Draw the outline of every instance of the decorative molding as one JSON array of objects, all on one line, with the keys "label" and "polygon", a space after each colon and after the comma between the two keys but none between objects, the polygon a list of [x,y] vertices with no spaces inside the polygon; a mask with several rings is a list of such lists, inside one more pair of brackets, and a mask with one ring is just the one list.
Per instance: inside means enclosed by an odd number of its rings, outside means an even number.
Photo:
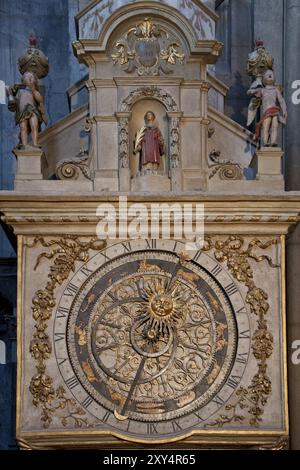
[{"label": "decorative molding", "polygon": [[181,154],[180,150],[181,148],[180,135],[180,118],[178,117],[171,117],[170,119],[169,130],[170,152],[170,164],[171,168],[178,168],[180,165],[181,158]]},{"label": "decorative molding", "polygon": [[67,235],[58,239],[47,241],[42,237],[34,238],[33,243],[27,247],[32,248],[39,244],[46,248],[53,248],[51,252],[43,252],[38,257],[34,269],[38,268],[42,259],[52,260],[48,275],[48,280],[44,288],[37,291],[32,300],[32,315],[35,322],[35,328],[30,345],[30,353],[36,363],[36,374],[32,377],[29,388],[33,398],[33,404],[41,409],[41,421],[44,428],[48,428],[56,414],[62,423],[65,428],[69,423],[78,428],[90,425],[85,417],[86,413],[73,398],[67,398],[64,386],[59,386],[56,390],[53,385],[54,379],[47,373],[46,361],[50,358],[52,351],[52,345],[47,331],[49,319],[56,304],[55,293],[56,288],[64,282],[74,270],[77,261],[85,262],[89,259],[89,250],[102,250],[107,243],[94,237],[87,241],[81,241],[78,236]]},{"label": "decorative molding", "polygon": [[[225,241],[211,238],[207,238],[203,251],[215,250],[214,255],[217,261],[221,263],[226,263],[229,271],[237,281],[241,282],[247,289],[246,302],[249,304],[251,313],[255,315],[257,320],[257,329],[252,338],[252,348],[253,354],[257,362],[257,371],[248,387],[240,387],[235,393],[235,397],[233,401],[225,407],[225,412],[221,414],[218,418],[207,425],[213,427],[222,427],[228,424],[238,424],[247,420],[250,426],[258,427],[262,419],[264,412],[264,408],[272,392],[272,386],[271,381],[268,375],[268,360],[271,356],[273,352],[273,337],[269,330],[266,317],[270,308],[268,301],[268,294],[262,289],[255,284],[253,270],[249,261],[250,259],[256,261],[257,263],[266,261],[271,268],[281,267],[273,263],[272,259],[266,255],[259,256],[252,251],[256,246],[264,250],[279,243],[275,238],[264,243],[256,238],[251,241],[246,249],[244,248],[245,242],[243,238],[238,236],[230,236]],[[246,411],[249,416],[244,416]]]},{"label": "decorative molding", "polygon": [[199,85],[199,89],[203,92],[208,93],[209,89],[210,91],[211,86],[209,82],[205,81],[200,81]]},{"label": "decorative molding", "polygon": [[224,83],[212,74],[208,73],[208,81],[212,89],[213,89],[222,95],[222,96],[226,97],[228,92],[230,88]]},{"label": "decorative molding", "polygon": [[131,111],[133,105],[138,101],[143,98],[153,98],[159,101],[166,107],[167,111],[178,111],[178,107],[173,97],[166,91],[155,86],[151,86],[147,87],[141,87],[131,92],[123,101],[121,105],[121,111],[126,112]]},{"label": "decorative molding", "polygon": [[[163,87],[167,86],[172,87],[178,87],[182,86],[183,82],[183,77],[168,76],[154,77],[149,77],[145,76],[143,79],[143,86],[148,87],[155,86],[157,82],[157,86]],[[114,82],[116,86],[130,86],[130,87],[134,86],[141,87],[141,78],[136,76],[124,76],[122,77],[114,77]]]},{"label": "decorative molding", "polygon": [[289,450],[289,438],[287,437],[281,437],[275,443],[271,444],[266,444],[258,447],[257,450],[279,451]]},{"label": "decorative molding", "polygon": [[129,168],[129,117],[120,117],[118,122],[118,126],[119,148],[119,153],[120,167],[123,168]]},{"label": "decorative molding", "polygon": [[[262,224],[289,224],[294,225],[300,222],[300,218],[295,216],[290,217],[288,214],[279,216],[274,214],[272,215],[262,215],[255,212],[251,214],[243,214],[239,215],[229,214],[224,215],[217,212],[216,213],[212,213],[204,215],[204,221],[207,223],[218,223],[229,224],[238,222],[241,224],[261,223]],[[79,223],[83,220],[87,223],[96,224],[99,220],[95,214],[95,209],[91,213],[84,216],[84,217],[78,214],[74,215],[47,215],[43,214],[27,216],[26,213],[22,216],[9,217],[9,224],[38,224],[42,223],[63,224],[74,224]],[[0,218],[6,223],[8,223],[8,219],[3,216]],[[128,221],[132,220],[129,216]]]},{"label": "decorative molding", "polygon": [[[119,192],[90,193],[85,195],[75,194],[59,194],[58,192],[46,195],[37,192],[27,194],[8,191],[2,191],[0,195],[0,202],[2,209],[1,219],[8,225],[12,226],[15,234],[19,234],[36,236],[37,230],[39,234],[57,236],[64,234],[76,234],[79,230],[87,236],[94,236],[96,224],[100,221],[96,216],[96,209],[101,202],[108,202],[117,208],[119,203]],[[299,212],[300,196],[295,193],[283,193],[279,192],[275,194],[253,194],[239,193],[235,195],[206,193],[201,194],[201,200],[205,205],[205,216],[206,232],[216,236],[221,230],[224,235],[233,233],[243,236],[251,234],[269,236],[287,234],[294,228],[299,221]],[[128,198],[128,203],[143,202],[150,211],[150,203],[174,203],[174,197],[168,193],[164,194],[158,192],[150,195],[131,193]],[[180,195],[178,201],[182,203],[199,203],[199,191],[190,194]],[[84,215],[82,211],[82,203],[84,203]],[[192,175],[194,170],[190,169]],[[61,184],[61,182],[50,181]],[[70,180],[68,184],[73,184]]]},{"label": "decorative molding", "polygon": [[224,45],[223,43],[219,41],[215,41],[213,45],[212,44],[212,49],[211,51],[212,55],[219,57],[220,54],[222,50]]}]

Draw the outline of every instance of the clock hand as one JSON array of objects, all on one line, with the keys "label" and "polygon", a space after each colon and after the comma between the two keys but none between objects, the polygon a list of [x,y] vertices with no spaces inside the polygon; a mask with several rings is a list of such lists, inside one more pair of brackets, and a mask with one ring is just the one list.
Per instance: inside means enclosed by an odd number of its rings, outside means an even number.
[{"label": "clock hand", "polygon": [[[115,417],[119,420],[124,420],[128,419],[128,415],[125,414],[127,408],[130,400],[135,390],[139,380],[142,372],[144,368],[145,363],[147,359],[147,356],[144,356],[141,361],[129,391],[125,402],[122,408],[120,414],[115,408],[114,413]],[[145,352],[149,352],[151,348],[151,343],[145,348]]]},{"label": "clock hand", "polygon": [[178,274],[180,270],[183,266],[184,261],[186,261],[190,259],[188,254],[183,252],[182,253],[178,253],[177,255],[179,259],[178,263],[176,264],[168,284],[168,291],[171,291],[177,279]]},{"label": "clock hand", "polygon": [[143,357],[143,358],[139,366],[136,374],[134,379],[132,383],[125,402],[120,413],[116,410],[114,412],[115,417],[119,420],[124,420],[128,419],[128,415],[125,415],[125,413],[132,395],[136,387],[143,369],[144,367],[145,362],[147,359],[147,357]]}]

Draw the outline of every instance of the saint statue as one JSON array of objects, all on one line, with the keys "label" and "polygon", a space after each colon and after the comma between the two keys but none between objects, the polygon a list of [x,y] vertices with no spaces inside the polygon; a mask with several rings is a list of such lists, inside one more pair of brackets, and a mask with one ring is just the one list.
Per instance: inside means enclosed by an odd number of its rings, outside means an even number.
[{"label": "saint statue", "polygon": [[255,88],[251,87],[248,91],[248,95],[253,97],[252,98],[249,108],[248,123],[249,126],[254,120],[258,109],[261,108],[261,116],[259,121],[256,126],[256,136],[258,140],[262,131],[262,145],[277,147],[278,133],[278,129],[279,123],[286,124],[287,118],[287,107],[284,99],[278,87],[275,83],[275,79],[273,70],[267,70],[263,77],[262,86]]},{"label": "saint statue", "polygon": [[135,139],[134,148],[134,154],[140,153],[140,170],[142,169],[148,171],[157,171],[161,161],[161,157],[164,153],[164,141],[160,130],[155,124],[156,115],[152,111],[148,111],[144,117],[145,125],[138,131]]}]

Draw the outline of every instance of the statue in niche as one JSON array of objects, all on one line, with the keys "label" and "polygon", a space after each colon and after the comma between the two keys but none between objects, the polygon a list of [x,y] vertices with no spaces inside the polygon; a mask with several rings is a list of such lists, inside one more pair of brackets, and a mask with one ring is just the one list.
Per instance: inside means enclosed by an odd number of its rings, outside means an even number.
[{"label": "statue in niche", "polygon": [[263,76],[262,85],[259,85],[255,88],[251,87],[248,91],[248,95],[255,99],[249,109],[248,124],[249,125],[254,121],[258,109],[261,108],[261,117],[256,126],[256,138],[259,139],[262,131],[262,145],[266,147],[270,146],[274,147],[278,147],[278,127],[280,123],[285,125],[287,120],[287,108],[286,103],[279,89],[275,84],[275,78],[273,70],[267,70]]},{"label": "statue in niche", "polygon": [[162,133],[155,123],[156,116],[152,111],[148,111],[144,117],[145,125],[137,132],[134,144],[134,154],[140,154],[139,168],[141,172],[152,173],[157,173],[161,160],[161,158],[164,154],[165,145]]},{"label": "statue in niche", "polygon": [[39,148],[38,137],[43,121],[46,125],[48,120],[45,110],[44,100],[39,87],[39,78],[45,77],[48,73],[49,68],[48,59],[37,47],[37,40],[32,34],[29,39],[29,47],[24,55],[18,59],[19,69],[22,75],[21,84],[17,84],[6,88],[8,99],[8,108],[11,112],[15,112],[15,116],[16,124],[20,126],[19,143],[18,148],[27,148],[30,134],[32,139],[32,146]]}]

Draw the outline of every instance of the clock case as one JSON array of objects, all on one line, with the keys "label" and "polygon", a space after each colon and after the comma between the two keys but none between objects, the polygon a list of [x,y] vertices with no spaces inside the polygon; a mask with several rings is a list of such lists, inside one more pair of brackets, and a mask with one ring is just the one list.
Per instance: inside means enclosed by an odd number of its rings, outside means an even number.
[{"label": "clock case", "polygon": [[[15,195],[15,202],[9,201],[6,209],[7,217],[14,225],[19,238],[18,305],[18,377],[17,400],[17,434],[20,445],[26,448],[140,448],[157,445],[161,448],[228,447],[285,448],[288,441],[288,420],[285,303],[285,238],[297,213],[297,200],[284,201],[277,199],[254,198],[236,201],[228,195],[221,204],[217,198],[206,198],[205,203],[206,236],[211,239],[210,256],[215,259],[235,282],[244,298],[251,325],[249,338],[251,343],[250,360],[239,384],[235,384],[231,398],[210,419],[199,428],[161,438],[137,436],[131,437],[95,424],[97,420],[79,403],[73,398],[72,387],[68,388],[60,373],[54,347],[55,339],[53,325],[60,299],[76,272],[103,247],[101,240],[94,240],[95,226],[94,214],[100,198],[86,200],[86,220],[84,224],[77,219],[76,211],[81,202],[68,200],[66,209],[64,200],[53,196],[47,203],[47,209],[41,207],[46,201],[40,197],[26,203],[36,224],[29,223],[25,215],[14,222],[18,208],[18,199]],[[64,220],[60,225],[58,235],[55,214],[61,213],[62,206],[66,210]],[[220,224],[217,214],[221,206],[227,217]],[[235,210],[238,206],[243,214],[237,225]],[[62,271],[57,271],[56,267],[62,264],[57,260],[63,255]],[[69,235],[71,216],[74,235]],[[144,204],[150,204],[152,198],[144,198]],[[63,248],[63,242],[71,245],[70,249]],[[197,196],[188,200],[200,201]],[[43,223],[48,212],[48,223]],[[219,241],[224,242],[222,251],[220,247]],[[227,251],[230,242],[234,248]],[[65,256],[69,257],[68,270]],[[33,357],[28,361],[29,351]],[[257,298],[250,297],[256,292]],[[248,272],[249,278],[243,276]]]}]

